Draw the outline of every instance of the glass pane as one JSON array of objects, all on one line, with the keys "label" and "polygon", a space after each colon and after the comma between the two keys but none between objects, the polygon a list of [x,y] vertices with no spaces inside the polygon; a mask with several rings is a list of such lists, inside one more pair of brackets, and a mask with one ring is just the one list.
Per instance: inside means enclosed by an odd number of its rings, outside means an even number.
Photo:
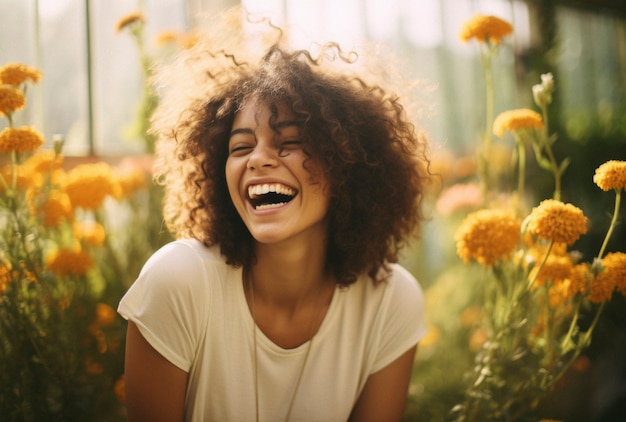
[{"label": "glass pane", "polygon": [[[100,154],[113,154],[121,152],[143,152],[142,132],[137,130],[137,120],[143,92],[143,76],[137,39],[128,30],[116,31],[117,22],[138,10],[134,4],[129,4],[128,0],[109,0],[105,2],[92,2],[91,14],[93,23],[92,29],[93,37],[92,42],[94,87],[95,147]],[[155,39],[160,32],[167,30],[183,31],[186,25],[184,0],[169,0],[167,1],[145,1],[142,11],[145,21],[145,30],[142,38],[148,58],[154,59],[160,50]]]},{"label": "glass pane", "polygon": [[67,140],[70,147],[83,150],[87,137],[86,68],[83,43],[84,33],[82,1],[76,0],[43,0],[38,2],[34,1],[3,1],[0,5],[0,65],[12,62],[21,62],[38,68],[43,74],[43,79],[36,85],[29,87],[28,94],[28,102],[25,110],[16,114],[16,125],[35,125],[44,135],[49,145],[54,134],[62,134]]}]

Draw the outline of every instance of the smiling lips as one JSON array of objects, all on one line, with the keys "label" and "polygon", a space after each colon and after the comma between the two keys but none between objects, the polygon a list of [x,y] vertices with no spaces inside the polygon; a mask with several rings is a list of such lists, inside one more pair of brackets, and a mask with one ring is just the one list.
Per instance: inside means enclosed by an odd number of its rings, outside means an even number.
[{"label": "smiling lips", "polygon": [[294,198],[297,194],[296,190],[288,186],[278,183],[271,183],[269,184],[264,184],[252,185],[248,187],[248,196],[251,203],[255,210],[260,210],[276,208],[286,204]]}]

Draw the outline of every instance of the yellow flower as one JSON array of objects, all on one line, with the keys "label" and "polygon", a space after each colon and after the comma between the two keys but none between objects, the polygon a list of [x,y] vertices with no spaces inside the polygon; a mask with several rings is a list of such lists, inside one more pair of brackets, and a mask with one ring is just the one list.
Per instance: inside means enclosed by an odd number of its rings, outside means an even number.
[{"label": "yellow flower", "polygon": [[83,276],[93,267],[94,263],[92,259],[88,254],[81,250],[67,249],[61,249],[47,257],[46,265],[49,270],[61,276]]},{"label": "yellow flower", "polygon": [[17,128],[7,127],[0,132],[0,153],[7,153],[13,151],[20,153],[33,152],[39,148],[44,143],[43,136],[35,128],[24,126],[23,127]]},{"label": "yellow flower", "polygon": [[543,200],[538,207],[532,209],[528,226],[528,231],[539,238],[556,242],[565,243],[569,245],[573,244],[581,235],[587,232],[587,219],[581,210],[573,205],[564,203],[553,199]]},{"label": "yellow flower", "polygon": [[0,83],[5,84],[9,84],[14,86],[18,86],[27,80],[36,83],[42,78],[41,72],[34,68],[20,63],[10,63],[0,67]]},{"label": "yellow flower", "polygon": [[85,164],[79,165],[68,172],[65,184],[65,191],[67,192],[74,207],[80,207],[86,209],[95,209],[102,205],[104,199],[108,196],[115,196],[119,194],[119,185],[115,183],[112,169],[108,164],[101,162],[102,163]]},{"label": "yellow flower", "polygon": [[82,240],[87,244],[98,246],[100,246],[103,244],[106,237],[106,233],[104,227],[99,223],[92,221],[85,221],[83,222],[75,222],[73,226],[73,234],[75,238]]},{"label": "yellow flower", "polygon": [[513,30],[512,25],[508,22],[495,16],[477,14],[464,25],[460,34],[461,41],[467,42],[474,37],[479,42],[489,42],[495,44],[499,44],[504,37],[510,34]]},{"label": "yellow flower", "polygon": [[615,290],[626,296],[626,253],[618,252],[607,254],[602,260],[602,265],[603,269],[597,276],[591,285],[590,293],[588,297],[591,302],[598,303],[604,302],[610,300],[612,295]]},{"label": "yellow flower", "polygon": [[38,207],[37,214],[43,217],[42,223],[47,227],[57,227],[65,221],[71,221],[73,218],[73,211],[69,197],[66,193],[55,190],[52,190],[45,202]]},{"label": "yellow flower", "polygon": [[603,191],[613,190],[626,190],[626,161],[611,160],[604,163],[597,168],[594,175],[593,180]]},{"label": "yellow flower", "polygon": [[437,327],[433,326],[429,326],[427,334],[420,340],[420,346],[426,347],[437,344],[441,337],[441,332]]},{"label": "yellow flower", "polygon": [[117,22],[116,27],[116,32],[121,32],[125,28],[130,26],[134,24],[143,24],[145,21],[144,15],[140,12],[136,12],[127,15],[123,17]]},{"label": "yellow flower", "polygon": [[486,266],[491,266],[500,259],[505,258],[513,251],[520,238],[520,221],[511,213],[506,211],[485,209],[469,214],[460,225],[455,234],[455,239],[457,243],[457,254],[467,264],[473,259]]},{"label": "yellow flower", "polygon": [[0,84],[0,115],[8,115],[14,112],[14,111],[22,109],[25,106],[26,100],[25,96],[22,91],[12,85],[8,84]]},{"label": "yellow flower", "polygon": [[512,132],[523,129],[540,129],[543,125],[541,115],[533,110],[527,109],[515,109],[502,112],[496,118],[493,123],[493,131],[498,137],[503,138],[506,131]]}]

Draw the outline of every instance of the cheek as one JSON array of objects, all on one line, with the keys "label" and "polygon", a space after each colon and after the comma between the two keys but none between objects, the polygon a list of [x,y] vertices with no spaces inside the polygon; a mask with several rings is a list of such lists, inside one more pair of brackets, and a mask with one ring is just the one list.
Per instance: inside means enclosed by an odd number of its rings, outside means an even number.
[{"label": "cheek", "polygon": [[227,160],[225,168],[225,176],[229,193],[232,201],[237,205],[238,200],[240,199],[239,190],[239,174],[237,170],[237,166],[230,160]]}]

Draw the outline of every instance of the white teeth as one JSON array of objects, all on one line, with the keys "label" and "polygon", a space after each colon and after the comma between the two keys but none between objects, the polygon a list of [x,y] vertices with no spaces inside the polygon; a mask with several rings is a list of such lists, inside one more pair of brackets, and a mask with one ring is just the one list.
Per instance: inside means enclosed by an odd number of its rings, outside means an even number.
[{"label": "white teeth", "polygon": [[254,209],[259,210],[263,210],[267,209],[276,208],[282,206],[286,204],[285,202],[280,202],[282,203],[271,203],[259,205]]},{"label": "white teeth", "polygon": [[250,198],[255,198],[261,195],[266,194],[271,192],[274,193],[292,196],[296,194],[295,190],[287,186],[277,183],[270,184],[266,184],[254,185],[248,187],[248,194]]}]

